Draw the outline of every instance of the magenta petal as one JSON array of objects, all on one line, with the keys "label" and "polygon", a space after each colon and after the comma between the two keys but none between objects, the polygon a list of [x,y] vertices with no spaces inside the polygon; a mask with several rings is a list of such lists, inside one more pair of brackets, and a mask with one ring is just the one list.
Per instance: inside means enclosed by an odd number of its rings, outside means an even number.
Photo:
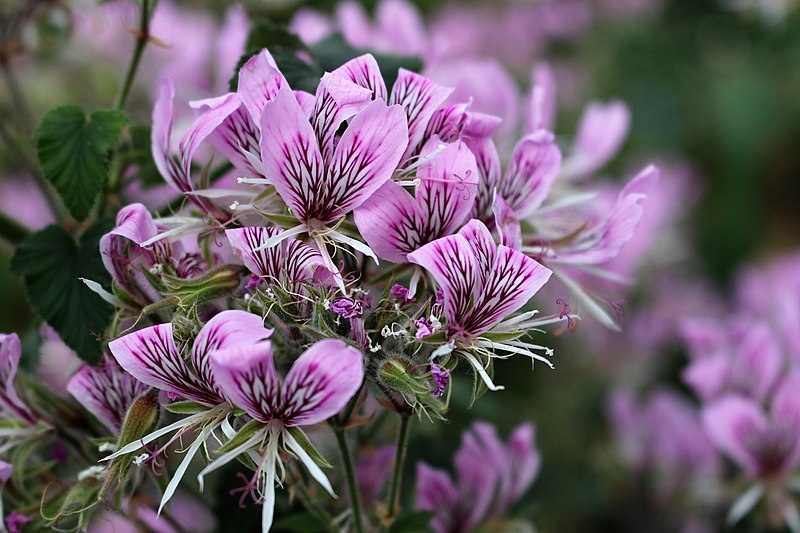
[{"label": "magenta petal", "polygon": [[476,335],[488,331],[507,316],[521,308],[550,278],[552,271],[520,252],[501,245],[497,249],[497,257],[476,305],[469,318],[463,325],[464,329]]},{"label": "magenta petal", "polygon": [[536,446],[536,431],[533,423],[524,423],[516,428],[511,435],[508,442],[508,451],[513,481],[512,486],[512,498],[515,500],[521,497],[530,487],[538,475],[541,464],[541,457]]},{"label": "magenta petal", "polygon": [[157,389],[172,393],[206,405],[216,405],[224,401],[211,386],[198,379],[185,362],[174,342],[172,323],[153,326],[131,333],[110,342],[109,349],[121,367],[138,380]]},{"label": "magenta petal", "polygon": [[330,162],[336,145],[336,136],[343,124],[370,103],[373,99],[373,94],[371,90],[358,84],[348,77],[333,73],[327,73],[322,78],[317,89],[313,110],[310,115],[312,124],[322,151],[324,162]]},{"label": "magenta petal", "polygon": [[493,206],[494,217],[496,229],[498,233],[500,243],[513,249],[518,250],[521,248],[522,242],[520,223],[516,213],[501,196],[496,196]]},{"label": "magenta petal", "polygon": [[616,154],[627,135],[630,122],[630,113],[626,105],[618,100],[607,104],[595,102],[588,105],[579,123],[576,141],[565,170],[570,176],[581,176],[592,173],[602,167]]},{"label": "magenta petal", "polygon": [[318,199],[312,196],[323,190],[324,171],[322,158],[314,132],[292,91],[284,85],[273,100],[265,104],[260,123],[262,134],[260,145],[265,174],[282,198],[294,211],[296,216],[303,222],[307,221],[309,216],[313,216]]},{"label": "magenta petal", "polygon": [[106,270],[110,273],[114,281],[128,293],[136,293],[132,283],[129,266],[136,261],[137,257],[148,266],[169,257],[169,244],[165,241],[157,243],[151,248],[146,250],[140,248],[141,244],[158,235],[158,229],[149,212],[142,204],[132,204],[121,209],[117,215],[116,227],[102,237],[99,244],[101,257]]},{"label": "magenta petal", "polygon": [[[464,143],[457,141],[446,146],[443,152],[435,156],[429,161],[418,168],[417,177],[422,180],[417,190],[416,200],[426,218],[426,232],[429,238],[438,238],[450,233],[463,222],[473,205],[479,179],[477,166],[473,155]],[[421,152],[422,157],[429,155],[439,143],[435,136]]]},{"label": "magenta petal", "polygon": [[709,437],[716,447],[728,455],[739,464],[754,474],[758,473],[760,465],[752,444],[761,440],[768,429],[768,423],[763,413],[753,401],[737,396],[727,396],[706,406],[702,412],[702,419],[703,425]]},{"label": "magenta petal", "polygon": [[232,93],[221,97],[191,104],[197,109],[204,108],[189,126],[182,136],[179,142],[178,156],[182,171],[187,176],[191,176],[191,164],[193,156],[198,147],[216,131],[233,113],[239,109],[242,103],[238,95]]},{"label": "magenta petal", "polygon": [[209,356],[211,369],[215,377],[216,382],[230,400],[232,404],[243,409],[254,418],[265,423],[280,415],[280,383],[274,366],[271,342],[266,341],[254,343],[242,343],[211,352]]},{"label": "magenta petal", "polygon": [[4,484],[10,479],[13,472],[13,465],[0,459],[0,487]]},{"label": "magenta petal", "polygon": [[357,207],[386,182],[394,174],[408,141],[408,132],[405,114],[399,106],[387,106],[383,101],[377,100],[367,106],[352,119],[337,145],[332,158],[327,179],[327,188],[324,200],[325,210],[319,214],[320,221],[329,222]]},{"label": "magenta petal", "polygon": [[164,77],[159,84],[152,115],[152,128],[151,135],[153,159],[160,174],[175,190],[183,192],[193,190],[189,177],[179,165],[171,157],[171,138],[174,120],[173,104],[175,93],[173,82],[169,77]]},{"label": "magenta petal", "polygon": [[547,197],[553,184],[560,173],[561,167],[561,154],[555,142],[554,135],[544,130],[540,130],[523,138],[516,146],[509,165],[498,189],[498,194],[502,196],[521,218],[525,218],[532,214],[542,203]]},{"label": "magenta petal", "polygon": [[13,332],[12,334],[0,334],[0,406],[4,410],[8,411],[21,420],[35,425],[36,418],[24,402],[19,398],[14,382],[21,355],[21,344],[18,336]]},{"label": "magenta petal", "polygon": [[476,288],[477,293],[481,293],[494,266],[496,259],[496,254],[497,246],[491,234],[485,224],[477,220],[473,219],[468,222],[459,230],[458,234],[464,237],[469,245],[471,253],[477,262],[477,279],[479,283]]},{"label": "magenta petal", "polygon": [[257,121],[254,121],[246,108],[241,104],[225,118],[214,131],[209,134],[206,140],[226,159],[230,161],[235,167],[250,176],[260,176],[259,171],[255,169],[245,153],[259,154],[259,142],[260,134]]},{"label": "magenta petal", "polygon": [[346,79],[359,86],[369,90],[372,96],[371,99],[381,99],[387,102],[387,90],[377,62],[371,54],[365,54],[350,60],[332,72],[333,76],[339,76]]},{"label": "magenta petal", "polygon": [[477,292],[477,280],[479,265],[472,252],[470,244],[463,235],[457,234],[435,240],[423,246],[414,252],[408,255],[408,260],[423,267],[434,279],[444,293],[444,306],[448,327],[453,327],[459,324],[467,314],[473,303],[473,297]]},{"label": "magenta petal", "polygon": [[486,221],[490,219],[491,215],[492,204],[495,197],[495,190],[500,181],[501,173],[501,166],[499,154],[491,136],[499,123],[499,119],[495,117],[473,113],[469,113],[467,122],[462,133],[462,138],[474,155],[479,173],[479,183],[475,202],[470,217]]},{"label": "magenta petal", "polygon": [[292,238],[287,239],[275,246],[269,248],[265,247],[267,240],[274,235],[278,235],[282,231],[276,228],[258,227],[247,227],[224,230],[235,254],[251,272],[264,279],[269,283],[287,283],[293,287],[298,283],[312,279],[316,270],[324,263],[318,250],[303,242]]},{"label": "magenta petal", "polygon": [[362,353],[339,340],[328,339],[317,342],[304,352],[295,362],[286,377],[282,391],[282,417],[287,426],[311,425],[324,421],[340,411],[360,388],[364,377]]},{"label": "magenta petal", "polygon": [[125,371],[111,359],[106,357],[97,367],[83,365],[70,380],[67,386],[67,390],[79,403],[96,417],[114,434],[119,433],[128,409],[135,399],[148,390],[149,386],[139,381]]},{"label": "magenta petal", "polygon": [[545,63],[540,63],[534,69],[532,76],[532,84],[526,126],[526,132],[531,133],[543,129],[550,131],[554,131],[556,112],[556,86],[554,76],[551,67]]},{"label": "magenta petal", "polygon": [[387,181],[359,207],[354,210],[354,220],[361,235],[370,247],[380,258],[397,263],[407,263],[407,254],[417,249],[423,242],[422,229],[424,225],[424,218],[414,197],[402,187],[392,181]]},{"label": "magenta petal", "polygon": [[719,354],[694,360],[685,369],[682,376],[683,381],[695,390],[699,397],[705,400],[711,400],[717,398],[723,391],[728,382],[731,370],[731,359],[728,354]]},{"label": "magenta petal", "polygon": [[434,114],[451,93],[452,89],[444,87],[423,76],[401,68],[396,82],[393,86],[389,104],[398,104],[404,109],[408,122],[409,140],[404,159],[411,155],[413,151],[417,149],[423,139],[429,122]]},{"label": "magenta petal", "polygon": [[250,58],[242,67],[239,72],[237,93],[247,109],[253,123],[258,124],[265,104],[274,98],[278,91],[286,82],[269,52],[265,49],[258,54]]},{"label": "magenta petal", "polygon": [[457,514],[459,503],[459,495],[448,474],[441,470],[433,468],[424,463],[418,463],[416,471],[416,483],[417,509],[435,511],[436,515],[431,522],[431,527],[438,533],[447,533],[451,531],[457,531],[460,524]]},{"label": "magenta petal", "polygon": [[747,330],[738,347],[739,354],[731,370],[732,386],[759,401],[765,400],[772,390],[784,366],[784,360],[782,350],[771,328],[765,324],[757,324]]},{"label": "magenta petal", "polygon": [[255,345],[268,339],[274,330],[264,327],[262,318],[258,315],[240,310],[227,310],[219,313],[209,320],[201,329],[192,346],[191,360],[195,369],[206,383],[213,387],[220,397],[224,397],[224,389],[216,383],[209,358],[209,354],[217,350],[222,350],[241,345]]}]

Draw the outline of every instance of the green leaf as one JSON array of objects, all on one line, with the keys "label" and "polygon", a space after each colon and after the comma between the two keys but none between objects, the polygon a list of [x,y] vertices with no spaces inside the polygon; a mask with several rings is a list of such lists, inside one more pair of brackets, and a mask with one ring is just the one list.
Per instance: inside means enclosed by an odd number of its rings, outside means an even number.
[{"label": "green leaf", "polygon": [[419,511],[403,514],[397,518],[388,529],[389,533],[418,533],[427,531],[431,531],[429,527],[429,523],[437,514],[432,511]]},{"label": "green leaf", "polygon": [[36,133],[37,152],[44,175],[51,181],[74,217],[79,220],[85,220],[108,176],[110,152],[120,140],[121,128],[128,123],[127,117],[121,112],[114,110],[102,110],[94,112],[88,118],[80,107],[69,105],[54,109],[47,113]]},{"label": "green leaf", "polygon": [[208,407],[196,402],[188,400],[179,400],[166,405],[165,407],[168,412],[176,414],[185,414],[189,415],[194,414],[208,410]]},{"label": "green leaf", "polygon": [[84,285],[79,278],[84,277],[98,282],[107,287],[110,283],[110,277],[103,265],[99,252],[99,238],[113,227],[110,222],[94,224],[77,241],[60,226],[51,225],[32,235],[17,248],[11,264],[12,271],[25,277],[25,283],[28,299],[33,309],[58,333],[65,344],[74,350],[80,358],[90,363],[97,363],[102,355],[99,339],[103,334],[112,316],[112,307]]},{"label": "green leaf", "polygon": [[237,433],[237,434],[218,449],[218,454],[223,454],[233,450],[245,443],[259,431],[266,427],[263,423],[254,419],[247,422]]},{"label": "green leaf", "polygon": [[309,513],[296,514],[285,517],[276,521],[273,528],[276,532],[297,533],[320,533],[326,531],[325,525],[319,521],[316,517]]}]

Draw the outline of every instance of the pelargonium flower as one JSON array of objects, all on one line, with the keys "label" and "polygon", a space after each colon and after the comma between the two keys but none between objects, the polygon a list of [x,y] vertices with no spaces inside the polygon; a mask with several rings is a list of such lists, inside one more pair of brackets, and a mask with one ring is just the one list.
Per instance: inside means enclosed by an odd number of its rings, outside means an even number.
[{"label": "pelargonium flower", "polygon": [[[316,110],[310,121],[294,94],[286,87],[282,87],[273,99],[265,104],[260,120],[262,135],[260,144],[264,173],[301,224],[268,241],[268,246],[277,244],[283,238],[307,232],[317,244],[328,269],[333,272],[339,272],[327,251],[325,238],[341,242],[369,255],[373,255],[366,246],[332,228],[338,220],[361,204],[384,183],[391,178],[408,144],[408,128],[404,113],[398,105],[389,106],[381,100],[371,102],[351,117],[341,138],[334,135],[347,116],[343,113],[321,114],[326,110]],[[317,94],[318,100],[334,87],[334,76],[326,76],[321,82]],[[344,282],[339,274],[337,282],[344,293]]]},{"label": "pelargonium flower", "polygon": [[114,435],[119,434],[128,409],[135,399],[149,390],[149,386],[127,373],[112,359],[107,356],[97,366],[83,365],[70,380],[67,386],[69,393],[85,408],[107,427]]},{"label": "pelargonium flower", "polygon": [[728,516],[729,522],[734,523],[750,512],[762,497],[766,495],[772,507],[784,517],[787,525],[793,530],[798,529],[798,510],[786,492],[792,488],[789,476],[800,463],[800,373],[794,371],[784,379],[772,397],[767,414],[755,400],[736,394],[726,395],[706,405],[702,412],[702,420],[707,434],[716,447],[734,461],[754,483],[732,506]]},{"label": "pelargonium flower", "polygon": [[[498,329],[504,319],[524,305],[549,279],[551,271],[524,254],[503,245],[496,245],[489,231],[483,223],[472,219],[456,234],[436,240],[409,254],[408,260],[425,268],[443,291],[445,324],[448,344],[434,352],[435,356],[452,351],[464,357],[492,391],[497,389],[482,364],[470,351],[477,349],[488,354],[488,350],[499,350],[511,354],[518,353],[550,364],[548,360],[532,351],[543,348],[516,340],[496,342],[486,338],[487,334]],[[513,331],[520,331],[531,326],[528,314],[506,325]]]},{"label": "pelargonium flower", "polygon": [[494,427],[486,422],[476,422],[462,437],[462,443],[454,458],[457,480],[455,484],[446,472],[433,468],[422,462],[417,464],[417,509],[437,512],[430,525],[438,533],[450,533],[466,531],[475,531],[497,519],[505,519],[511,507],[531,486],[539,471],[540,459],[535,443],[535,427],[531,424],[522,424],[512,433],[507,444],[500,440]]},{"label": "pelargonium flower", "polygon": [[224,423],[232,409],[229,393],[212,372],[210,357],[215,351],[224,350],[240,345],[244,345],[256,349],[263,345],[269,346],[269,340],[272,330],[265,328],[260,317],[244,311],[228,310],[217,314],[204,325],[193,342],[188,357],[184,356],[185,348],[176,344],[171,323],[155,325],[126,335],[110,342],[109,349],[121,367],[139,381],[177,398],[185,399],[198,404],[194,414],[153,432],[145,437],[123,447],[104,460],[109,460],[138,450],[161,436],[177,431],[165,445],[156,450],[155,456],[192,428],[200,428],[199,434],[187,451],[185,457],[164,493],[159,511],[164,506],[174,492],[191,460],[201,448],[214,431]]},{"label": "pelargonium flower", "polygon": [[339,340],[327,339],[315,343],[297,359],[284,379],[280,379],[275,368],[270,343],[241,344],[213,352],[210,357],[212,370],[217,382],[230,398],[232,403],[242,409],[258,423],[254,426],[250,423],[246,440],[224,452],[199,473],[198,478],[202,488],[202,477],[246,453],[258,467],[247,489],[260,498],[263,507],[262,518],[262,531],[269,531],[273,522],[275,499],[275,484],[283,478],[278,472],[283,470],[279,452],[284,449],[298,458],[310,473],[331,495],[335,495],[330,483],[307,449],[299,442],[308,442],[301,428],[322,422],[339,412],[359,389],[363,380],[362,353]]}]

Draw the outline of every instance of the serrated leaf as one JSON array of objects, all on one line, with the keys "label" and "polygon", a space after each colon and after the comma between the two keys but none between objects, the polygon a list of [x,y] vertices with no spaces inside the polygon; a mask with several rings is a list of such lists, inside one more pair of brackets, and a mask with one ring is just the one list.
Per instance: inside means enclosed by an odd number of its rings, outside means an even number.
[{"label": "serrated leaf", "polygon": [[59,335],[66,345],[73,349],[81,359],[93,364],[100,360],[101,349],[99,340],[112,317],[112,307],[93,292],[79,279],[83,277],[95,280],[106,286],[110,284],[110,277],[103,265],[99,252],[99,238],[113,227],[110,222],[94,224],[77,241],[60,226],[52,225],[32,235],[17,247],[11,266],[13,272],[24,277],[28,299],[32,307]]},{"label": "serrated leaf", "polygon": [[54,109],[47,113],[36,133],[37,154],[44,174],[53,184],[71,213],[77,220],[85,220],[107,178],[109,170],[109,153],[120,141],[121,128],[128,123],[127,117],[121,112],[114,110],[102,110],[92,113],[88,118],[79,106],[69,105]]},{"label": "serrated leaf", "polygon": [[430,522],[437,514],[432,511],[417,511],[403,514],[396,519],[388,529],[389,533],[415,533],[431,531],[429,527]]}]

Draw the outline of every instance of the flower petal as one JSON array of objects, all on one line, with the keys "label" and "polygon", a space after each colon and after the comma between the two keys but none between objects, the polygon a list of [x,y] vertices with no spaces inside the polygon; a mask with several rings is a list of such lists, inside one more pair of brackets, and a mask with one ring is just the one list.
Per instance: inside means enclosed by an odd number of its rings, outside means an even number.
[{"label": "flower petal", "polygon": [[435,511],[435,515],[431,522],[431,527],[438,533],[445,533],[459,530],[460,522],[457,514],[459,502],[459,493],[447,473],[441,470],[433,468],[424,463],[417,463],[416,478],[417,509]]},{"label": "flower petal", "polygon": [[221,350],[240,345],[255,345],[269,338],[274,330],[264,327],[262,318],[258,315],[240,310],[227,310],[219,313],[209,320],[202,328],[196,338],[192,347],[191,358],[193,366],[205,383],[213,387],[220,397],[225,397],[224,390],[216,382],[209,358],[209,354],[217,350]]},{"label": "flower petal", "polygon": [[303,242],[293,238],[287,239],[272,247],[265,246],[269,238],[280,234],[281,230],[270,227],[246,227],[225,230],[226,235],[234,252],[251,272],[263,278],[269,283],[287,283],[293,287],[298,283],[312,279],[317,267],[322,266],[322,258],[318,250]]},{"label": "flower petal", "polygon": [[528,114],[526,124],[526,133],[532,133],[542,129],[554,131],[556,112],[556,86],[554,76],[551,67],[546,63],[540,63],[533,69]]},{"label": "flower petal", "polygon": [[387,90],[377,62],[371,54],[364,54],[348,61],[332,72],[333,75],[339,76],[349,80],[359,86],[369,90],[372,95],[371,99],[378,99],[387,100]]},{"label": "flower petal", "polygon": [[419,74],[400,68],[398,77],[393,87],[389,104],[399,104],[405,111],[408,123],[409,139],[408,146],[403,157],[404,160],[418,150],[428,125],[433,115],[448,97],[453,90],[442,86]]},{"label": "flower petal", "polygon": [[364,378],[363,359],[361,352],[339,340],[328,339],[317,342],[304,352],[295,362],[286,377],[283,388],[282,417],[287,426],[311,425],[323,421],[339,412],[359,389]]},{"label": "flower petal", "polygon": [[228,348],[211,352],[209,357],[212,371],[219,387],[224,390],[232,404],[243,409],[254,418],[265,423],[278,416],[280,412],[280,386],[273,360],[271,342],[265,341],[251,344],[238,344]]},{"label": "flower petal", "polygon": [[149,386],[139,381],[125,371],[111,359],[106,357],[98,366],[94,367],[84,364],[69,381],[67,388],[69,392],[79,403],[96,417],[114,434],[118,434],[121,428],[128,409],[137,397],[149,390]]},{"label": "flower petal", "polygon": [[549,132],[542,129],[521,139],[514,149],[511,161],[498,188],[498,192],[515,211],[520,218],[525,218],[532,214],[542,203],[547,197],[553,184],[560,173],[561,154],[555,142],[555,137]]},{"label": "flower petal", "polygon": [[324,222],[330,222],[360,205],[389,179],[395,171],[408,142],[408,133],[405,115],[399,106],[387,106],[383,101],[377,100],[367,106],[353,118],[337,145],[330,165],[322,200],[323,210],[319,212],[317,218]]},{"label": "flower petal", "polygon": [[315,195],[319,195],[323,188],[324,171],[322,158],[314,132],[292,91],[285,85],[278,92],[274,99],[265,105],[260,122],[262,135],[260,145],[265,174],[283,199],[294,211],[297,218],[304,222],[316,214],[319,202]]},{"label": "flower petal", "polygon": [[507,316],[522,307],[550,278],[553,272],[526,255],[503,245],[497,247],[496,258],[478,299],[468,318],[462,325],[466,331],[477,335],[489,330]]},{"label": "flower petal", "polygon": [[185,362],[174,342],[172,323],[166,323],[145,328],[109,342],[109,349],[121,367],[141,382],[161,390],[176,394],[205,405],[214,406],[225,401],[209,385],[198,379]]},{"label": "flower petal", "polygon": [[710,439],[718,449],[724,452],[740,465],[753,474],[759,473],[759,462],[752,447],[768,429],[768,423],[763,413],[753,401],[737,396],[727,396],[706,406],[702,412],[702,419],[703,425]]},{"label": "flower petal", "polygon": [[19,397],[14,382],[21,355],[21,344],[18,336],[13,332],[12,334],[0,334],[0,406],[4,410],[8,411],[21,420],[35,425],[36,418],[27,406]]},{"label": "flower petal", "polygon": [[630,121],[630,113],[626,105],[620,101],[613,101],[606,104],[599,102],[590,103],[586,108],[579,122],[575,143],[564,168],[565,175],[579,177],[592,173],[602,167],[616,154],[626,137],[628,132]]},{"label": "flower petal", "polygon": [[354,221],[365,241],[380,258],[397,263],[407,263],[407,255],[417,249],[420,245],[424,244],[422,234],[424,223],[424,217],[414,197],[401,186],[390,180],[385,183],[360,206],[354,210]]},{"label": "flower petal", "polygon": [[467,121],[462,132],[461,137],[475,156],[479,175],[479,183],[477,191],[475,204],[471,212],[471,218],[476,218],[485,222],[491,219],[492,202],[495,196],[495,190],[501,178],[501,165],[499,155],[495,144],[492,139],[492,135],[501,121],[498,117],[476,113],[468,113]]},{"label": "flower petal", "polygon": [[[417,177],[422,180],[417,190],[416,200],[426,218],[426,233],[429,240],[447,235],[460,225],[468,214],[474,203],[479,178],[475,158],[464,143],[457,141],[446,146],[445,150],[418,168]],[[439,145],[438,137],[433,137],[421,154],[423,158],[435,149],[433,145]]]},{"label": "flower petal", "polygon": [[493,210],[496,229],[499,237],[500,243],[513,249],[518,250],[521,248],[522,242],[520,223],[516,213],[501,196],[496,196],[493,206]]},{"label": "flower petal", "polygon": [[438,239],[425,245],[414,252],[408,255],[408,260],[423,267],[434,279],[444,293],[444,307],[448,327],[454,327],[460,324],[473,304],[473,296],[477,294],[477,277],[480,266],[476,260],[469,243],[463,235],[457,234]]},{"label": "flower petal", "polygon": [[253,125],[258,123],[265,104],[274,98],[280,88],[285,85],[286,81],[267,49],[263,49],[260,53],[250,58],[239,71],[237,93],[249,113]]},{"label": "flower petal", "polygon": [[159,83],[152,116],[152,124],[151,137],[153,158],[159,172],[168,184],[178,191],[183,192],[193,190],[190,179],[183,169],[171,156],[171,139],[174,120],[173,104],[175,93],[173,82],[169,77],[164,77]]}]

